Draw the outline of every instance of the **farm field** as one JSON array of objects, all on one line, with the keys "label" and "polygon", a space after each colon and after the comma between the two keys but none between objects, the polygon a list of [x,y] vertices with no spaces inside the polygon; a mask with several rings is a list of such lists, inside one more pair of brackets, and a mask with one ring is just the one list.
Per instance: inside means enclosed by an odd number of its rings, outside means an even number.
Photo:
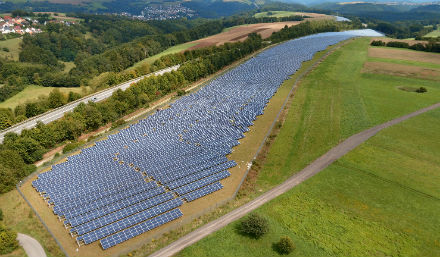
[{"label": "farm field", "polygon": [[70,91],[78,93],[83,93],[83,88],[79,87],[74,88],[68,87],[45,87],[33,85],[28,86],[22,91],[10,98],[5,101],[0,103],[0,108],[10,108],[14,109],[17,105],[27,103],[25,102],[33,101],[37,100],[39,96],[48,96],[50,92],[54,89],[58,89],[67,95]]},{"label": "farm field", "polygon": [[[22,40],[22,39],[20,36],[19,38],[15,38],[2,41],[0,41],[0,57],[3,58],[18,61],[20,49],[20,44]],[[6,48],[10,51],[9,52],[4,50],[4,48]]]},{"label": "farm field", "polygon": [[388,47],[371,47],[368,51],[368,57],[378,58],[408,61],[413,62],[417,62],[416,65],[423,63],[430,65],[434,64],[436,65],[440,65],[440,53],[431,53],[406,49],[399,49]]},{"label": "farm field", "polygon": [[[259,209],[259,213],[268,218],[272,230],[259,241],[236,234],[237,223],[231,224],[181,252],[178,256],[239,256],[279,256],[271,247],[283,235],[292,236],[297,248],[290,256],[355,256],[372,255],[390,255],[398,250],[402,255],[437,256],[435,245],[437,227],[432,226],[438,218],[439,205],[437,200],[423,195],[430,194],[437,198],[439,193],[437,189],[439,164],[435,154],[439,149],[438,140],[431,137],[439,128],[434,122],[440,113],[436,111],[413,119],[384,131],[315,177]],[[253,191],[255,195],[261,194],[302,169],[309,163],[349,136],[367,128],[440,101],[440,87],[437,82],[396,76],[360,73],[362,66],[368,59],[369,39],[358,39],[331,55],[303,81],[297,90],[284,125],[268,152],[265,163],[259,171]],[[411,93],[396,89],[400,85],[421,85],[428,88],[428,94]],[[365,156],[367,161],[359,161]]]}]

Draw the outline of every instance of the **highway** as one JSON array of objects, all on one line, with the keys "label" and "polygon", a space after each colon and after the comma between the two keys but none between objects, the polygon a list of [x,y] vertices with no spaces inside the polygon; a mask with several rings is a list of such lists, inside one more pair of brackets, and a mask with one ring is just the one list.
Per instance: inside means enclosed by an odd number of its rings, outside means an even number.
[{"label": "highway", "polygon": [[106,99],[112,95],[114,91],[119,90],[117,89],[126,90],[133,83],[135,83],[144,78],[148,77],[152,75],[161,75],[165,73],[177,70],[181,65],[177,65],[149,74],[145,75],[118,85],[98,92],[87,96],[75,101],[37,116],[28,119],[11,127],[0,132],[0,143],[2,143],[6,133],[11,132],[15,133],[20,134],[22,130],[32,128],[36,126],[38,121],[40,121],[46,124],[56,120],[62,118],[66,112],[71,112],[77,106],[81,103],[86,103],[90,101],[98,102]]}]

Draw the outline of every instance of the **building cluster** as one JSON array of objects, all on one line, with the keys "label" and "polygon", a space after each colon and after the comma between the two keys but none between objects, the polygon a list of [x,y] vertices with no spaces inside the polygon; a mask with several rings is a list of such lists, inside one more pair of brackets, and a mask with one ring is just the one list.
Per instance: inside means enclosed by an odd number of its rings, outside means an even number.
[{"label": "building cluster", "polygon": [[177,19],[186,17],[190,18],[195,16],[196,12],[193,10],[180,4],[175,4],[177,5],[171,5],[165,6],[161,5],[157,6],[150,6],[145,8],[141,13],[144,20],[160,20]]},{"label": "building cluster", "polygon": [[21,35],[27,33],[31,34],[38,33],[42,32],[41,29],[32,27],[32,24],[38,24],[38,21],[30,18],[26,18],[16,17],[15,18],[8,16],[3,16],[5,17],[0,17],[0,32],[3,34],[8,34],[12,33],[21,34]]}]

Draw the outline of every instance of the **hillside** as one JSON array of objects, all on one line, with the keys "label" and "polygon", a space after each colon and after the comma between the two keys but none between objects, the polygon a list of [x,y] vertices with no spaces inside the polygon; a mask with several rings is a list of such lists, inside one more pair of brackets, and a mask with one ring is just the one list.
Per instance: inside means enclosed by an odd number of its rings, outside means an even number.
[{"label": "hillside", "polygon": [[[0,12],[7,12],[16,9],[31,9],[35,11],[78,12],[95,13],[115,13],[129,15],[143,15],[143,13],[147,13],[153,9],[153,12],[157,13],[156,7],[161,7],[162,9],[171,8],[165,11],[175,16],[176,14],[185,17],[203,17],[212,18],[231,15],[237,13],[253,9],[266,2],[263,0],[211,1],[203,0],[194,0],[188,1],[176,0],[172,1],[162,0],[151,1],[133,0],[99,0],[95,1],[87,0],[51,0],[47,1],[37,0],[26,1],[16,0],[8,0],[0,5]],[[187,14],[194,13],[194,16]]]}]

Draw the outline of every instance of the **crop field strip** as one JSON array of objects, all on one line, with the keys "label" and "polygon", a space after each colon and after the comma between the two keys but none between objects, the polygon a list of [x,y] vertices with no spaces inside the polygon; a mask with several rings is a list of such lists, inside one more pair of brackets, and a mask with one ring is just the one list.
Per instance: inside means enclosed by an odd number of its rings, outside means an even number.
[{"label": "crop field strip", "polygon": [[269,49],[216,79],[195,93],[182,97],[169,108],[161,111],[99,142],[95,146],[81,150],[80,154],[69,157],[67,162],[54,165],[50,171],[41,174],[31,183],[69,230],[79,244],[89,244],[99,240],[103,249],[107,249],[117,244],[183,216],[179,208],[186,201],[192,201],[224,188],[220,181],[231,175],[228,170],[237,164],[232,160],[228,160],[227,156],[243,137],[258,116],[263,114],[266,105],[282,83],[301,66],[302,62],[312,59],[316,52],[324,50],[329,46],[356,36],[370,35],[371,31],[361,31],[324,33],[293,40]]}]

